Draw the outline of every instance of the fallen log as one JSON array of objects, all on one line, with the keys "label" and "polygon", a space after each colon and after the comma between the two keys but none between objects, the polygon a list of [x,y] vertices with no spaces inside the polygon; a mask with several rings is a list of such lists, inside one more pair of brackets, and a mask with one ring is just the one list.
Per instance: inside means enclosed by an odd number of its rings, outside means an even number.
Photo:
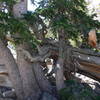
[{"label": "fallen log", "polygon": [[99,52],[97,53],[93,51],[87,50],[78,49],[74,49],[73,52],[73,56],[75,60],[76,58],[75,62],[76,60],[75,64],[76,62],[76,66],[75,66],[78,70],[78,72],[92,78],[98,81],[100,81],[100,53]]},{"label": "fallen log", "polygon": [[78,72],[93,79],[99,81],[100,81],[100,66],[93,64],[85,62],[79,62],[79,65],[77,66],[78,68]]}]

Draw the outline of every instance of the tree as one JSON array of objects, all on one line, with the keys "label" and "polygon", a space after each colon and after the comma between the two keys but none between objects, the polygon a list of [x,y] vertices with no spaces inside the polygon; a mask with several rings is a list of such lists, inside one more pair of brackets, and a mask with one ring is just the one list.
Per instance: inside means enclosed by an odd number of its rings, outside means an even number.
[{"label": "tree", "polygon": [[[42,94],[42,100],[49,99],[49,96],[50,97],[55,100],[56,100],[55,96],[56,94],[55,89],[45,75],[42,68],[46,66],[45,61],[46,57],[47,58],[53,59],[54,63],[53,65],[54,69],[55,76],[54,78],[56,86],[56,90],[58,91],[65,87],[64,78],[65,77],[67,81],[67,79],[71,79],[72,73],[76,71],[75,69],[78,68],[74,65],[79,65],[80,60],[84,61],[84,57],[81,60],[79,57],[83,52],[83,57],[84,53],[89,55],[93,54],[91,52],[87,53],[83,50],[80,47],[79,42],[82,44],[84,41],[86,44],[86,37],[87,37],[86,33],[88,33],[90,29],[99,28],[100,23],[92,18],[96,15],[94,14],[89,16],[86,8],[86,4],[84,0],[43,0],[39,3],[39,7],[33,12],[27,12],[27,8],[26,3],[27,5],[27,0],[23,0],[16,2],[14,1],[16,0],[0,0],[0,40],[1,38],[0,45],[0,52],[3,52],[0,56],[3,60],[4,59],[8,69],[9,74],[17,95],[18,99],[19,100],[38,100],[41,96]],[[7,46],[8,41],[13,43],[16,49],[17,55],[17,57],[16,62],[12,55]],[[76,48],[75,48],[71,45],[69,40],[73,40],[76,44]],[[95,61],[96,65],[99,62]],[[85,59],[88,63],[90,61]],[[82,42],[78,41],[81,40]],[[46,97],[44,96],[47,95]]]}]

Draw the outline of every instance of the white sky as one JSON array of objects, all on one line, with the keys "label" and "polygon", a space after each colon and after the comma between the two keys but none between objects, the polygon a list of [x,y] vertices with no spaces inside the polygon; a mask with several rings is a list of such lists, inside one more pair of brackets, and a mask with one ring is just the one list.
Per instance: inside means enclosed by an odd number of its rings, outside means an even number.
[{"label": "white sky", "polygon": [[100,6],[100,0],[87,0],[85,1],[90,1],[90,3],[88,7],[88,8],[92,9],[90,8],[96,8]]},{"label": "white sky", "polygon": [[[88,3],[88,1],[91,2],[89,6],[89,8],[96,8],[96,7],[100,6],[99,3],[100,5],[100,0],[86,0]],[[28,10],[31,11],[35,11],[33,10],[37,7],[33,5],[32,6],[31,0],[28,0]],[[35,0],[37,2],[41,0]]]},{"label": "white sky", "polygon": [[87,0],[85,1],[90,1],[92,6],[96,7],[96,5],[97,7],[99,3],[100,5],[100,0]]},{"label": "white sky", "polygon": [[[28,0],[28,10],[30,11],[34,11],[35,10],[37,6],[33,5],[31,2],[31,0]],[[39,2],[41,0],[36,0],[34,1]]]},{"label": "white sky", "polygon": [[[85,1],[89,2],[88,8],[90,11],[90,15],[92,11],[98,12],[99,14],[100,10],[98,9],[96,9],[100,7],[100,0],[87,0]],[[28,11],[34,11],[38,5],[36,6],[31,3],[31,0],[28,0]],[[96,19],[100,20],[100,14],[96,16],[98,16]],[[34,0],[37,2],[42,1],[40,0]]]},{"label": "white sky", "polygon": [[[94,12],[97,13],[97,17],[95,17],[95,19],[100,21],[100,0],[87,0],[85,1],[90,1],[90,3],[88,7],[90,14],[93,13]],[[93,11],[93,12],[92,12],[92,11]]]}]

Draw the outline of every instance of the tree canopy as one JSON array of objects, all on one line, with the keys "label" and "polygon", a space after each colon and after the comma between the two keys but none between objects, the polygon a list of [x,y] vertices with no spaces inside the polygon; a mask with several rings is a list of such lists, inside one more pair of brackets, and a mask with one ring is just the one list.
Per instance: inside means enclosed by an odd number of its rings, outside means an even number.
[{"label": "tree canopy", "polygon": [[[1,0],[1,5],[5,7],[6,8],[1,7],[0,12],[0,18],[1,22],[0,27],[0,33],[1,37],[4,36],[6,35],[4,34],[16,34],[16,33],[20,34],[20,36],[21,38],[16,40],[16,42],[21,41],[19,40],[24,41],[28,40],[28,42],[31,41],[29,42],[33,41],[33,42],[38,40],[39,39],[39,35],[42,39],[41,35],[44,35],[44,37],[49,36],[52,34],[53,37],[57,39],[59,29],[62,28],[64,29],[64,33],[67,40],[69,39],[73,39],[77,41],[79,40],[79,36],[84,37],[86,37],[90,29],[98,29],[100,25],[100,23],[96,20],[92,19],[97,15],[95,14],[90,15],[88,14],[87,3],[83,0],[47,0],[43,0],[38,3],[39,7],[33,12],[29,12],[26,14],[25,14],[23,18],[19,19],[14,18],[13,14],[12,13],[12,8],[16,1],[14,0]],[[36,36],[32,33],[38,33],[38,37],[37,39],[35,38]]]}]

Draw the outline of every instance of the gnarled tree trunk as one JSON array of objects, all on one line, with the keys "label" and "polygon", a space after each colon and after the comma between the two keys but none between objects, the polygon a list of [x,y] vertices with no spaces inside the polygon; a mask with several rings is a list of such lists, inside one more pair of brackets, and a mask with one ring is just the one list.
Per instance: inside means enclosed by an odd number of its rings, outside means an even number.
[{"label": "gnarled tree trunk", "polygon": [[[23,89],[25,96],[26,100],[28,100],[30,98],[32,100],[38,100],[38,98],[41,92],[36,80],[35,74],[33,73],[32,68],[33,67],[31,62],[27,61],[25,58],[25,56],[21,50],[17,49],[17,62],[20,72],[23,83],[23,85],[24,91]],[[24,49],[29,50],[28,46],[25,44],[16,45],[18,46],[16,47],[20,48]]]},{"label": "gnarled tree trunk", "polygon": [[8,73],[14,88],[17,96],[18,100],[24,100],[24,96],[22,83],[20,75],[19,70],[14,58],[13,57],[13,56],[10,51],[0,39],[0,59],[3,59],[6,67],[7,67]]}]

